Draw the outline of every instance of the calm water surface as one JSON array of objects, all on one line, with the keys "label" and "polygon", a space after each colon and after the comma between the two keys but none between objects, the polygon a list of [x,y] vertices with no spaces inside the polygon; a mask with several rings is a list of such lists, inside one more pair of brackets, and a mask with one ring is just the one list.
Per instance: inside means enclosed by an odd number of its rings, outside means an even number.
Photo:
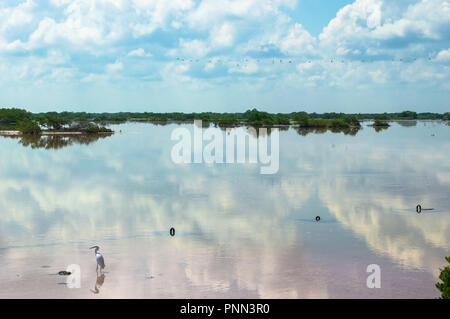
[{"label": "calm water surface", "polygon": [[[355,136],[334,133],[299,135],[293,128],[280,133],[280,169],[277,175],[259,175],[259,164],[176,165],[171,160],[171,132],[177,125],[126,124],[113,127],[123,133],[82,144],[64,139],[48,141],[25,141],[18,138],[0,137],[0,298],[187,298],[434,298],[440,296],[434,285],[438,280],[439,268],[445,265],[444,256],[450,255],[450,127],[443,122],[396,122],[388,129],[378,133],[366,126]],[[81,289],[68,289],[65,277],[55,274],[70,264],[81,266]],[[381,268],[381,289],[368,289],[366,267],[377,263]],[[106,262],[105,276],[97,279],[95,257],[89,247],[98,244]],[[424,208],[435,208],[418,215],[414,209],[419,202]],[[169,235],[170,227],[177,229],[174,238]],[[322,216],[319,223],[313,219],[318,215]],[[192,125],[182,125],[192,130]]]}]

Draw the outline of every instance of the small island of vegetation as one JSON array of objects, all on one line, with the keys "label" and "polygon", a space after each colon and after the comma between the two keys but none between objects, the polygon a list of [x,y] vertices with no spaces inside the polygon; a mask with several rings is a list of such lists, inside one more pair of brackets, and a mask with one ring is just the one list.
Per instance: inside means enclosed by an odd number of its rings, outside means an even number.
[{"label": "small island of vegetation", "polygon": [[92,121],[82,119],[78,120],[61,117],[57,112],[51,112],[43,114],[34,114],[22,109],[12,108],[2,108],[0,111],[0,131],[7,135],[32,134],[30,135],[49,134],[85,134],[108,133],[113,133],[113,131]]},{"label": "small island of vegetation", "polygon": [[379,132],[381,131],[389,128],[390,126],[390,124],[388,122],[378,119],[377,118],[371,126],[377,131],[375,132]]},{"label": "small island of vegetation", "polygon": [[388,127],[391,125],[388,122],[377,119],[374,122],[373,127]]}]

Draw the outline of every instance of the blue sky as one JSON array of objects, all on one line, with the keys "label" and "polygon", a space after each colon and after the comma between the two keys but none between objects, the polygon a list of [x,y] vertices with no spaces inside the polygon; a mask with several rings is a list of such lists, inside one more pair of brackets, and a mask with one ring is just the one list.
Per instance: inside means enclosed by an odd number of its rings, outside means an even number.
[{"label": "blue sky", "polygon": [[389,112],[405,110],[449,112],[450,72],[450,2],[442,0],[354,0],[171,0],[37,0],[15,1],[7,0],[0,3],[0,106],[26,108],[32,111],[58,110],[107,111],[210,111],[233,112],[255,107],[272,112],[287,112],[296,111]]}]

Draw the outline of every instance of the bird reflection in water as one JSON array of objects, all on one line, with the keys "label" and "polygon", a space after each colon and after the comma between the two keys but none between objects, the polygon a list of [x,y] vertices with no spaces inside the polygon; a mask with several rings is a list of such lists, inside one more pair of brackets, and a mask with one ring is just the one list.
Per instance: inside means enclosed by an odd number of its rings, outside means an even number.
[{"label": "bird reflection in water", "polygon": [[103,284],[105,279],[105,276],[102,272],[100,275],[97,273],[96,281],[95,283],[94,290],[91,289],[91,292],[95,294],[98,294],[100,291],[100,289]]}]

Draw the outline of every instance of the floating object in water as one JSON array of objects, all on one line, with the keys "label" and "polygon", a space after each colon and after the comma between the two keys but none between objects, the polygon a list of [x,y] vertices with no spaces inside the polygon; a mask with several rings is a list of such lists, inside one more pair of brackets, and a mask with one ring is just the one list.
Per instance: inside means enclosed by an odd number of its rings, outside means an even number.
[{"label": "floating object in water", "polygon": [[318,220],[319,222],[321,218],[319,217],[321,216],[316,216],[315,220],[318,222]]},{"label": "floating object in water", "polygon": [[417,213],[421,213],[423,211],[431,211],[435,209],[433,208],[422,208],[420,204],[416,206],[416,211]]},{"label": "floating object in water", "polygon": [[58,274],[59,275],[65,276],[70,275],[71,275],[71,272],[65,271],[59,271]]},{"label": "floating object in water", "polygon": [[172,227],[170,230],[170,235],[173,237],[175,234],[175,229]]}]

